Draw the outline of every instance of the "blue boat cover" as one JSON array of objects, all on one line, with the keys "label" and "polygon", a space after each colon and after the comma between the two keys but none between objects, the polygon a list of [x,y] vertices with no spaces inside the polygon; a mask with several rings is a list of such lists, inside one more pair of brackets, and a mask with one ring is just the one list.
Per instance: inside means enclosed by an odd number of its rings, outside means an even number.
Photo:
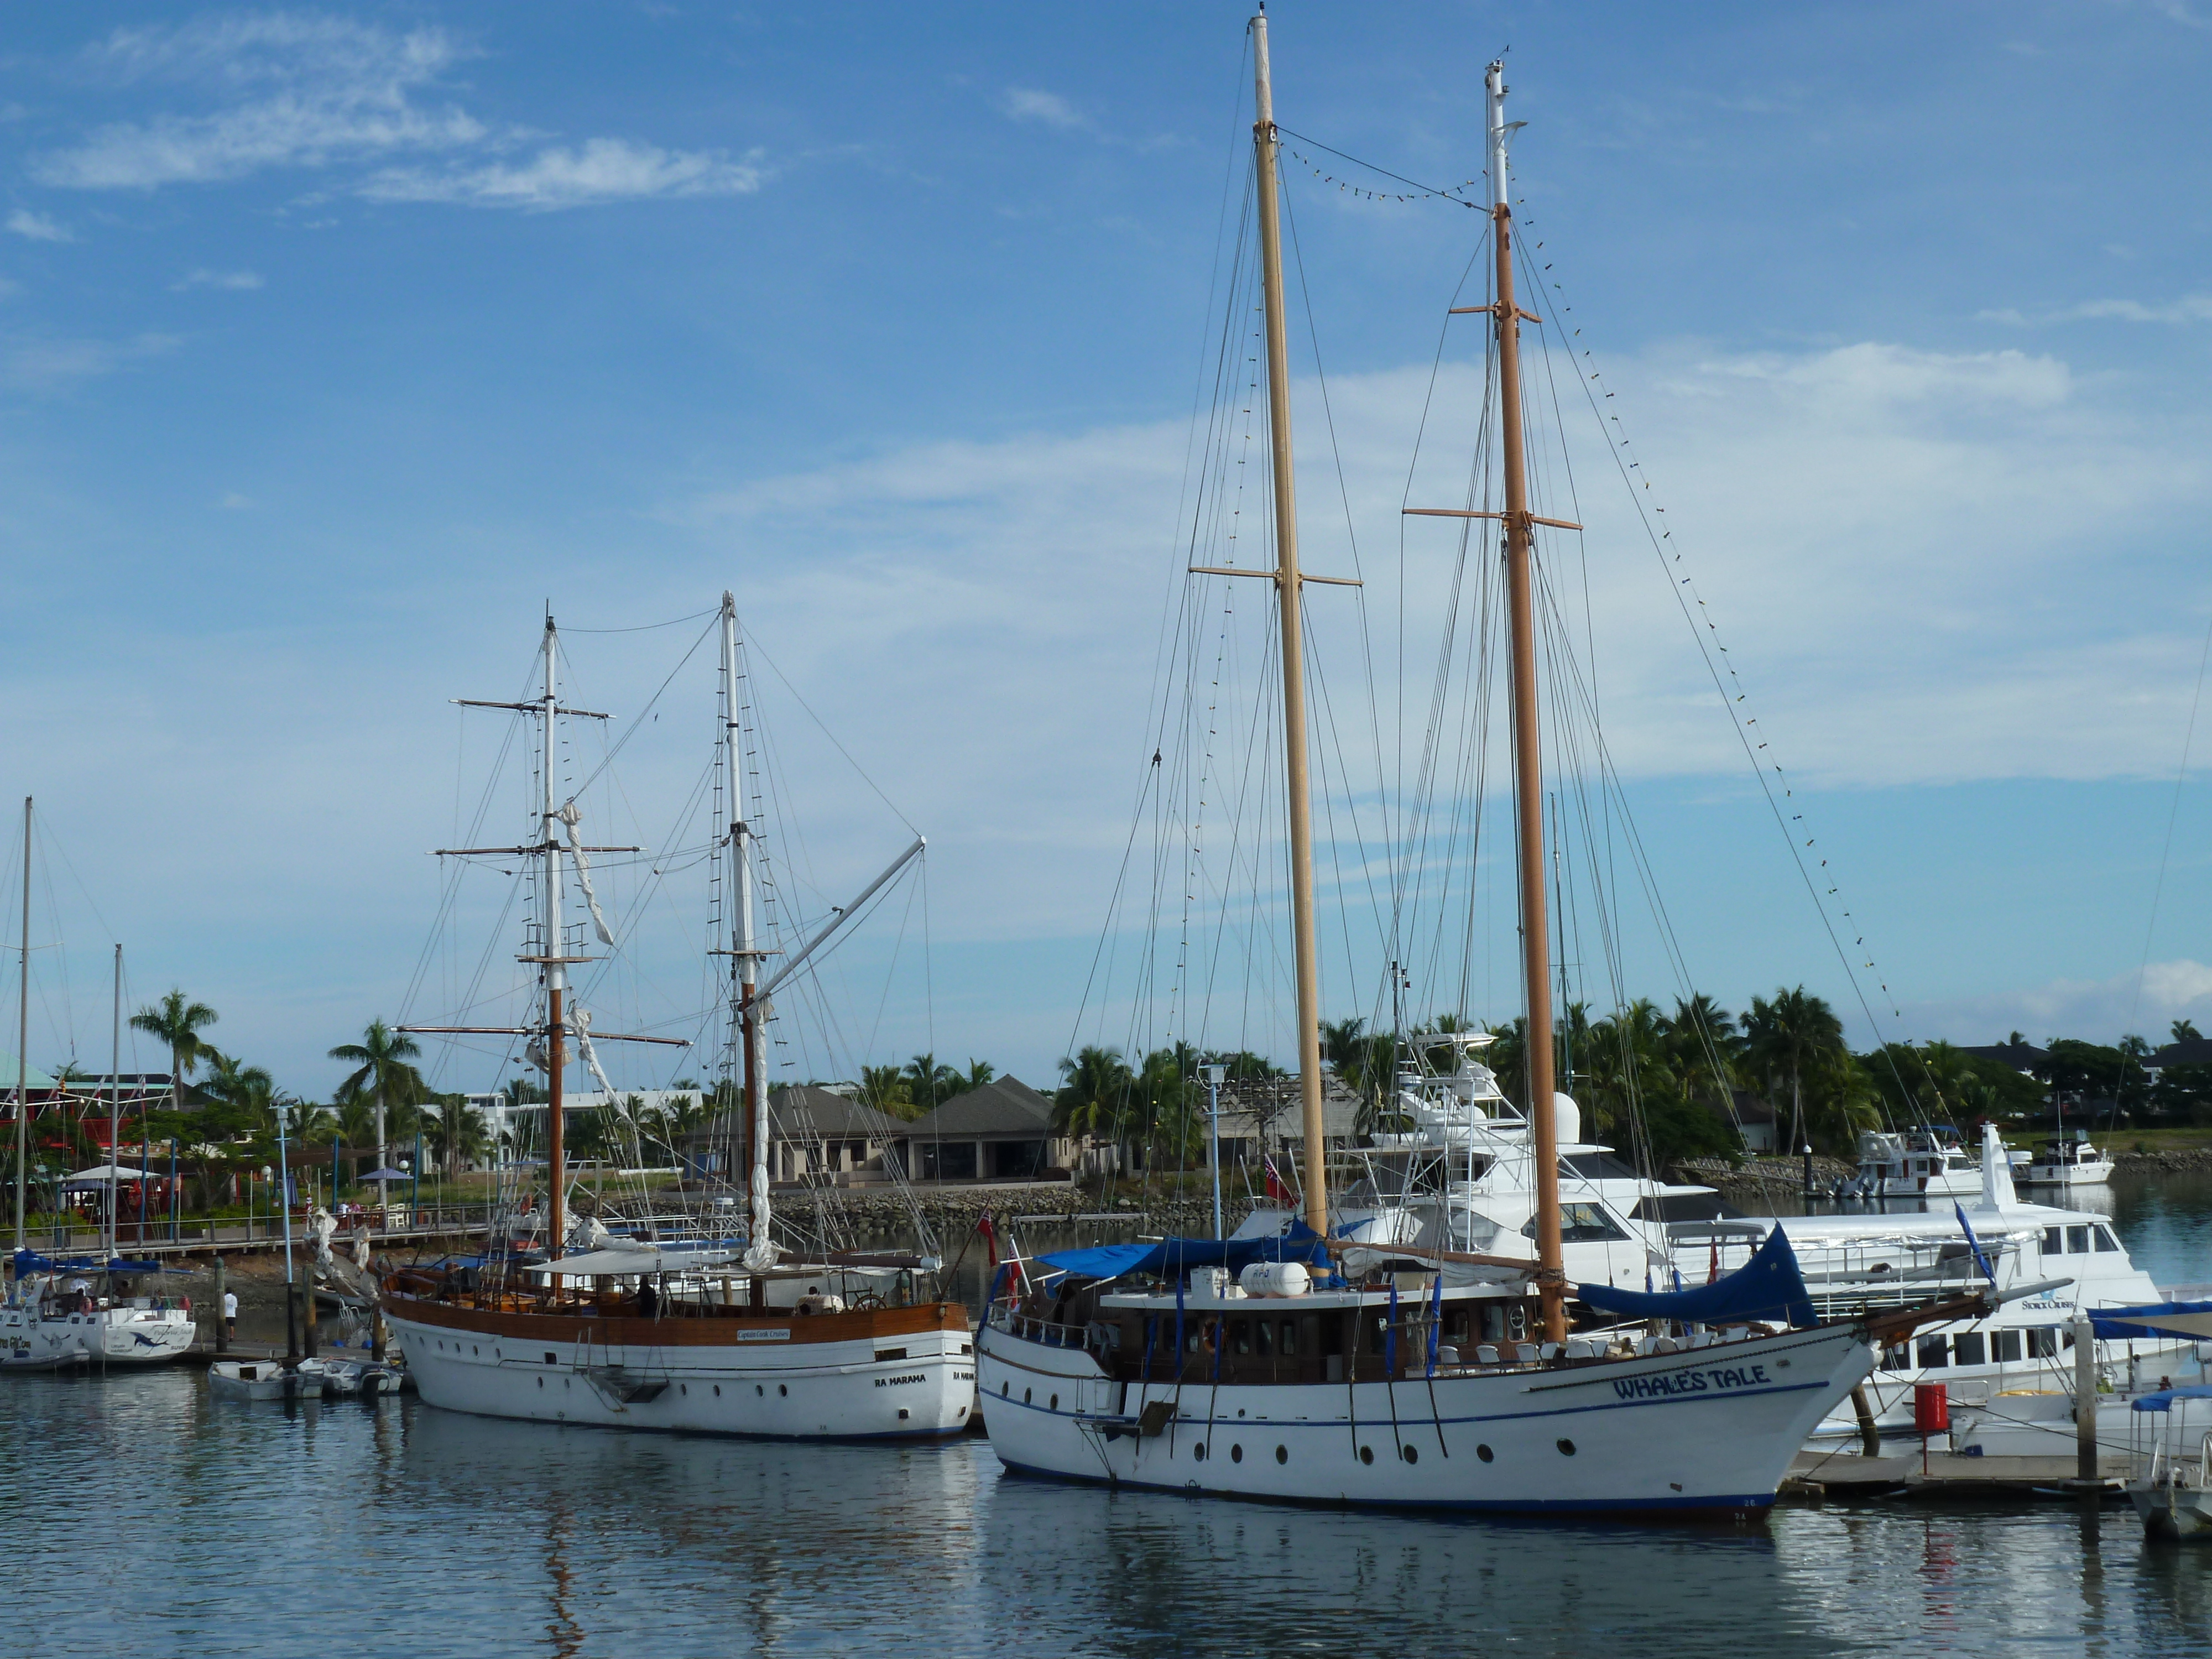
[{"label": "blue boat cover", "polygon": [[162,1272],[161,1264],[156,1261],[134,1261],[118,1258],[105,1263],[88,1257],[52,1258],[25,1249],[18,1249],[13,1254],[13,1273],[17,1280],[33,1272],[104,1272],[145,1274]]},{"label": "blue boat cover", "polygon": [[[2166,1335],[2201,1340],[2207,1337],[2206,1316],[2212,1316],[2212,1302],[2173,1303],[2122,1308],[2088,1309],[2096,1337],[2106,1340],[2139,1339],[2149,1335]],[[2188,1325],[2160,1326],[2160,1316],[2195,1316]]]},{"label": "blue boat cover", "polygon": [[1791,1327],[1809,1327],[1818,1323],[1796,1256],[1783,1229],[1778,1225],[1743,1267],[1710,1284],[1667,1294],[1634,1291],[1597,1282],[1576,1285],[1577,1297],[1593,1309],[1628,1317],[1711,1325],[1759,1321],[1770,1322],[1785,1320]]},{"label": "blue boat cover", "polygon": [[2131,1403],[2131,1409],[2137,1412],[2165,1412],[2170,1410],[2175,1400],[2212,1399],[2212,1386],[2185,1386],[2137,1396]]},{"label": "blue boat cover", "polygon": [[1158,1241],[1059,1251],[1042,1255],[1036,1260],[1053,1270],[1107,1281],[1138,1273],[1180,1278],[1194,1268],[1223,1266],[1237,1273],[1254,1261],[1298,1261],[1327,1272],[1330,1265],[1324,1242],[1300,1220],[1283,1235],[1271,1237],[1221,1240],[1171,1237]]}]

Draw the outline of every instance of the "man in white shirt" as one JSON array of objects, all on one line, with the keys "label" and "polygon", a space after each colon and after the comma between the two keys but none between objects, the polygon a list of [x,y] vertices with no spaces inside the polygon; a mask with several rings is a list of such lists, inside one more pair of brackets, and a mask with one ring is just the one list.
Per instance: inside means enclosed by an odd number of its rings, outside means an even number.
[{"label": "man in white shirt", "polygon": [[239,1304],[236,1293],[226,1289],[222,1297],[222,1314],[227,1338],[234,1340],[236,1334],[237,1314]]}]

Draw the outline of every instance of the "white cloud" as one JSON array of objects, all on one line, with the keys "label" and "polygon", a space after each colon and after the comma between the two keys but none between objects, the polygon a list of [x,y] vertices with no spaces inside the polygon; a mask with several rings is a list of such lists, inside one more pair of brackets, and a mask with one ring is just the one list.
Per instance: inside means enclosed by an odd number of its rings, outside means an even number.
[{"label": "white cloud", "polygon": [[2056,1035],[2109,1042],[2130,1032],[2147,1036],[2154,1047],[2165,1041],[2172,1021],[2192,1017],[2202,1025],[2212,1013],[2212,967],[2187,958],[2150,963],[2140,975],[2131,971],[2101,980],[2057,979],[2036,987],[1976,997],[1914,1003],[1904,1009],[1909,1026],[1967,1044],[2000,1042],[2014,1029],[2038,1044]]},{"label": "white cloud", "polygon": [[2018,326],[2044,325],[2080,320],[2116,320],[2136,323],[2182,325],[2212,320],[2212,293],[2192,293],[2169,302],[2149,304],[2127,298],[2100,299],[2045,313],[2032,318],[2014,307],[1978,313],[1976,319]]},{"label": "white cloud", "polygon": [[756,193],[763,178],[758,151],[735,161],[718,152],[672,151],[620,139],[594,139],[576,149],[551,146],[520,165],[499,162],[439,173],[416,169],[386,169],[362,183],[361,195],[376,200],[454,203],[544,210],[636,199]]},{"label": "white cloud", "polygon": [[173,337],[147,333],[125,341],[55,338],[13,340],[0,346],[0,380],[17,389],[52,392],[75,382],[108,374],[144,359],[167,354],[181,343]]},{"label": "white cloud", "polygon": [[[90,77],[112,85],[161,85],[215,107],[106,125],[79,143],[33,158],[32,177],[52,187],[141,190],[235,179],[265,169],[374,166],[355,188],[369,199],[549,209],[647,198],[754,193],[766,177],[758,151],[736,159],[719,151],[678,150],[614,137],[542,147],[524,161],[507,157],[540,134],[480,119],[439,92],[443,79],[466,54],[445,31],[427,26],[402,33],[346,19],[281,12],[114,31],[87,56]],[[406,158],[451,157],[442,167]]]},{"label": "white cloud", "polygon": [[264,286],[264,278],[252,270],[221,271],[201,268],[194,270],[172,286],[173,292],[201,288],[233,291],[249,291],[259,289]]},{"label": "white cloud", "polygon": [[1038,89],[1013,88],[1006,89],[1000,104],[1003,112],[1016,121],[1034,122],[1065,131],[1090,130],[1093,124],[1059,94]]},{"label": "white cloud", "polygon": [[56,242],[67,242],[75,240],[74,232],[49,216],[23,209],[17,209],[9,214],[5,223],[7,231],[33,240]]},{"label": "white cloud", "polygon": [[343,19],[279,14],[202,20],[178,27],[118,29],[88,56],[94,73],[123,83],[170,82],[211,97],[224,106],[200,115],[165,113],[146,122],[119,122],[96,130],[83,143],[33,158],[32,176],[48,185],[86,189],[139,189],[231,179],[270,167],[319,167],[342,159],[471,145],[488,137],[487,127],[457,107],[427,108],[416,101],[460,55],[444,32],[427,27],[401,34]]}]

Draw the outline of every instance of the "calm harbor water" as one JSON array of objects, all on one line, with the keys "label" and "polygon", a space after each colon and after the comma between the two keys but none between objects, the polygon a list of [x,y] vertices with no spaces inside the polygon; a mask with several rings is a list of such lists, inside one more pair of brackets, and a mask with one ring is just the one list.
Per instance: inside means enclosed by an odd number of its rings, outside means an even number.
[{"label": "calm harbor water", "polygon": [[[458,1417],[410,1401],[214,1405],[198,1371],[179,1370],[100,1382],[15,1376],[0,1391],[0,1490],[9,1495],[15,1613],[0,1626],[0,1653],[119,1655],[385,1651],[414,1656],[868,1654],[1008,1655],[1694,1653],[1729,1656],[2027,1652],[2201,1656],[2212,1647],[2212,1550],[2146,1545],[2130,1509],[2049,1503],[2013,1509],[1881,1505],[1778,1510],[1765,1527],[1745,1531],[1514,1525],[1283,1509],[1066,1488],[1003,1477],[988,1445],[808,1448],[546,1428]],[[2212,1182],[2116,1188],[2111,1206],[2131,1248],[2160,1281],[2212,1279]]]}]

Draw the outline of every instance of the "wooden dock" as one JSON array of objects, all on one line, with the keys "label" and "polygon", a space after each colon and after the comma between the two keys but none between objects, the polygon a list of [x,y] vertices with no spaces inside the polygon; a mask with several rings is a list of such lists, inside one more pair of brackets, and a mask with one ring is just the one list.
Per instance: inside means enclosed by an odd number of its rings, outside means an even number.
[{"label": "wooden dock", "polygon": [[1856,1451],[1800,1453],[1782,1490],[1786,1498],[1989,1498],[2116,1494],[2122,1491],[2132,1462],[2124,1453],[2107,1452],[2098,1459],[2098,1480],[2087,1484],[2076,1479],[2076,1459],[2071,1455],[1966,1455],[1931,1450],[1925,1458],[1917,1449],[1870,1457]]}]

